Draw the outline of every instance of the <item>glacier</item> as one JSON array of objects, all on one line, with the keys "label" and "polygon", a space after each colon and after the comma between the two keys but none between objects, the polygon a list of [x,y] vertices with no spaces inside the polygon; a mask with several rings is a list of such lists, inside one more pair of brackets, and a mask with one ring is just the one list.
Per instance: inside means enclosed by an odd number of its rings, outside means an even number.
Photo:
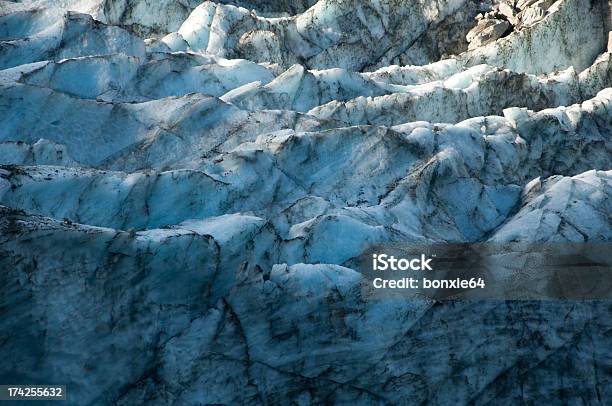
[{"label": "glacier", "polygon": [[375,244],[508,243],[611,243],[612,231],[612,2],[608,0],[440,0],[160,1],[137,0],[0,0],[0,359],[0,384],[67,384],[69,404],[165,405],[210,404],[608,404],[612,398],[612,301],[528,300],[443,301],[379,298],[359,266],[359,257]]}]

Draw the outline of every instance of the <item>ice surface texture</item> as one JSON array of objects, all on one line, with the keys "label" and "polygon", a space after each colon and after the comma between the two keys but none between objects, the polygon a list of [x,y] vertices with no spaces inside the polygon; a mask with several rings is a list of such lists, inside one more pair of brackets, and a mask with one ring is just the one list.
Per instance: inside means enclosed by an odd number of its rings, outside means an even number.
[{"label": "ice surface texture", "polygon": [[611,242],[612,236],[612,67],[609,44],[611,5],[605,0],[518,1],[412,0],[229,1],[65,0],[0,1],[0,383],[55,383],[69,385],[69,404],[487,404],[608,404],[612,398],[612,304],[608,302],[434,302],[377,299],[355,265],[356,258],[374,243],[505,242]]}]

